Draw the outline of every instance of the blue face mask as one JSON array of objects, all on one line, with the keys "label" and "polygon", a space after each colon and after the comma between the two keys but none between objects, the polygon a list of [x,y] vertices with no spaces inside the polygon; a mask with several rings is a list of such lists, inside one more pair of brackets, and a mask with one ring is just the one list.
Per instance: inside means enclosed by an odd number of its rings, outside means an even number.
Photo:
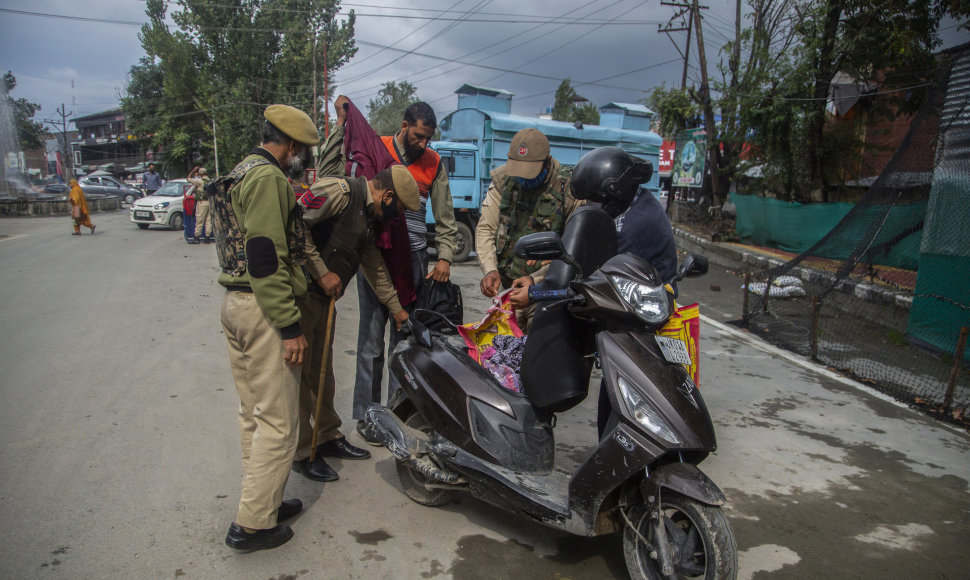
[{"label": "blue face mask", "polygon": [[518,177],[516,178],[518,182],[524,189],[529,190],[537,188],[540,184],[544,182],[548,172],[547,168],[543,167],[539,174],[535,178],[529,179]]}]

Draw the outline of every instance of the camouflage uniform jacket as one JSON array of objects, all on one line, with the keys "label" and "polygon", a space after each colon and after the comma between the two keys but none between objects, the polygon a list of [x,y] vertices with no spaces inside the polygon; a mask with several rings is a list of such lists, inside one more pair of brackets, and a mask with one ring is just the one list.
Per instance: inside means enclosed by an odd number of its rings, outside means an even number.
[{"label": "camouflage uniform jacket", "polygon": [[[299,325],[300,313],[295,300],[307,295],[307,281],[301,266],[307,260],[303,245],[305,228],[301,221],[300,210],[290,185],[277,162],[258,165],[249,170],[245,175],[230,191],[231,207],[243,239],[245,250],[241,257],[245,264],[245,270],[235,275],[225,271],[217,278],[220,284],[227,287],[251,288],[259,306],[273,325],[280,329],[283,338],[294,338],[302,333]],[[242,163],[253,160],[254,156],[271,158],[267,151],[253,151]]]},{"label": "camouflage uniform jacket", "polygon": [[548,267],[537,264],[528,267],[525,260],[515,257],[512,251],[515,242],[524,235],[544,231],[554,231],[561,235],[566,221],[576,207],[580,206],[583,202],[572,197],[568,190],[571,168],[563,167],[553,158],[547,180],[536,190],[524,190],[515,178],[505,176],[503,166],[492,171],[492,180],[482,207],[482,215],[476,230],[476,249],[484,275],[496,269],[503,276],[513,280],[527,274],[537,283],[543,279]]}]

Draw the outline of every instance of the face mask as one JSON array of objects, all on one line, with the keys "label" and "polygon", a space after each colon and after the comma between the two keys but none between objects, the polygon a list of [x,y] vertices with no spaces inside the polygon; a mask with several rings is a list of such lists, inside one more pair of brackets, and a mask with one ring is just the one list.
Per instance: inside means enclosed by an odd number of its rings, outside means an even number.
[{"label": "face mask", "polygon": [[302,178],[306,162],[305,157],[304,159],[305,151],[303,156],[291,155],[287,163],[287,173],[290,178],[295,180]]},{"label": "face mask", "polygon": [[536,188],[543,183],[548,173],[547,169],[544,167],[535,178],[528,179],[517,177],[518,183],[525,189],[530,190]]},{"label": "face mask", "polygon": [[382,219],[385,221],[389,221],[396,218],[400,217],[400,213],[397,202],[396,197],[391,197],[390,203],[385,203],[384,199],[381,202]]}]

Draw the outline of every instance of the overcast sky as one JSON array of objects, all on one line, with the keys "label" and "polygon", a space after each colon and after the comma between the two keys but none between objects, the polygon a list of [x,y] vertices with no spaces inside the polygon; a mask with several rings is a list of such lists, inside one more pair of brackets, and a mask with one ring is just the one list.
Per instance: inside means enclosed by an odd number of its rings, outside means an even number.
[{"label": "overcast sky", "polygon": [[[417,86],[419,96],[431,103],[441,117],[456,108],[455,90],[465,82],[513,91],[513,113],[535,116],[551,106],[560,79],[570,76],[578,93],[601,105],[611,101],[637,102],[656,84],[680,84],[683,60],[672,42],[658,31],[658,24],[666,24],[676,9],[651,0],[426,0],[419,9],[406,0],[364,0],[342,3],[343,11],[356,10],[358,53],[336,76],[339,91],[364,108],[384,81],[408,80]],[[144,54],[137,37],[140,23],[146,20],[143,0],[0,0],[0,69],[13,71],[19,84],[12,94],[43,105],[37,120],[55,119],[61,103],[77,117],[118,106],[129,68]],[[712,73],[719,48],[733,34],[734,0],[704,0],[704,33]],[[965,39],[965,31],[955,38],[951,30],[948,45]],[[685,32],[671,34],[683,49]],[[698,83],[696,67],[688,76]],[[696,63],[696,49],[692,49],[691,60]]]}]

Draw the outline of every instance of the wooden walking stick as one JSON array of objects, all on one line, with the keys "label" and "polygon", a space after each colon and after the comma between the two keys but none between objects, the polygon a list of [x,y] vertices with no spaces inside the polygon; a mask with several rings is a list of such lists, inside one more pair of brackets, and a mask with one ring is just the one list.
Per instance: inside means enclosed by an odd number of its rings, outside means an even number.
[{"label": "wooden walking stick", "polygon": [[320,421],[325,386],[333,337],[333,329],[336,297],[330,297],[325,329],[323,357],[321,372],[317,394],[315,414],[312,430],[311,449],[309,458],[311,462],[315,460],[317,441],[318,426]]}]

